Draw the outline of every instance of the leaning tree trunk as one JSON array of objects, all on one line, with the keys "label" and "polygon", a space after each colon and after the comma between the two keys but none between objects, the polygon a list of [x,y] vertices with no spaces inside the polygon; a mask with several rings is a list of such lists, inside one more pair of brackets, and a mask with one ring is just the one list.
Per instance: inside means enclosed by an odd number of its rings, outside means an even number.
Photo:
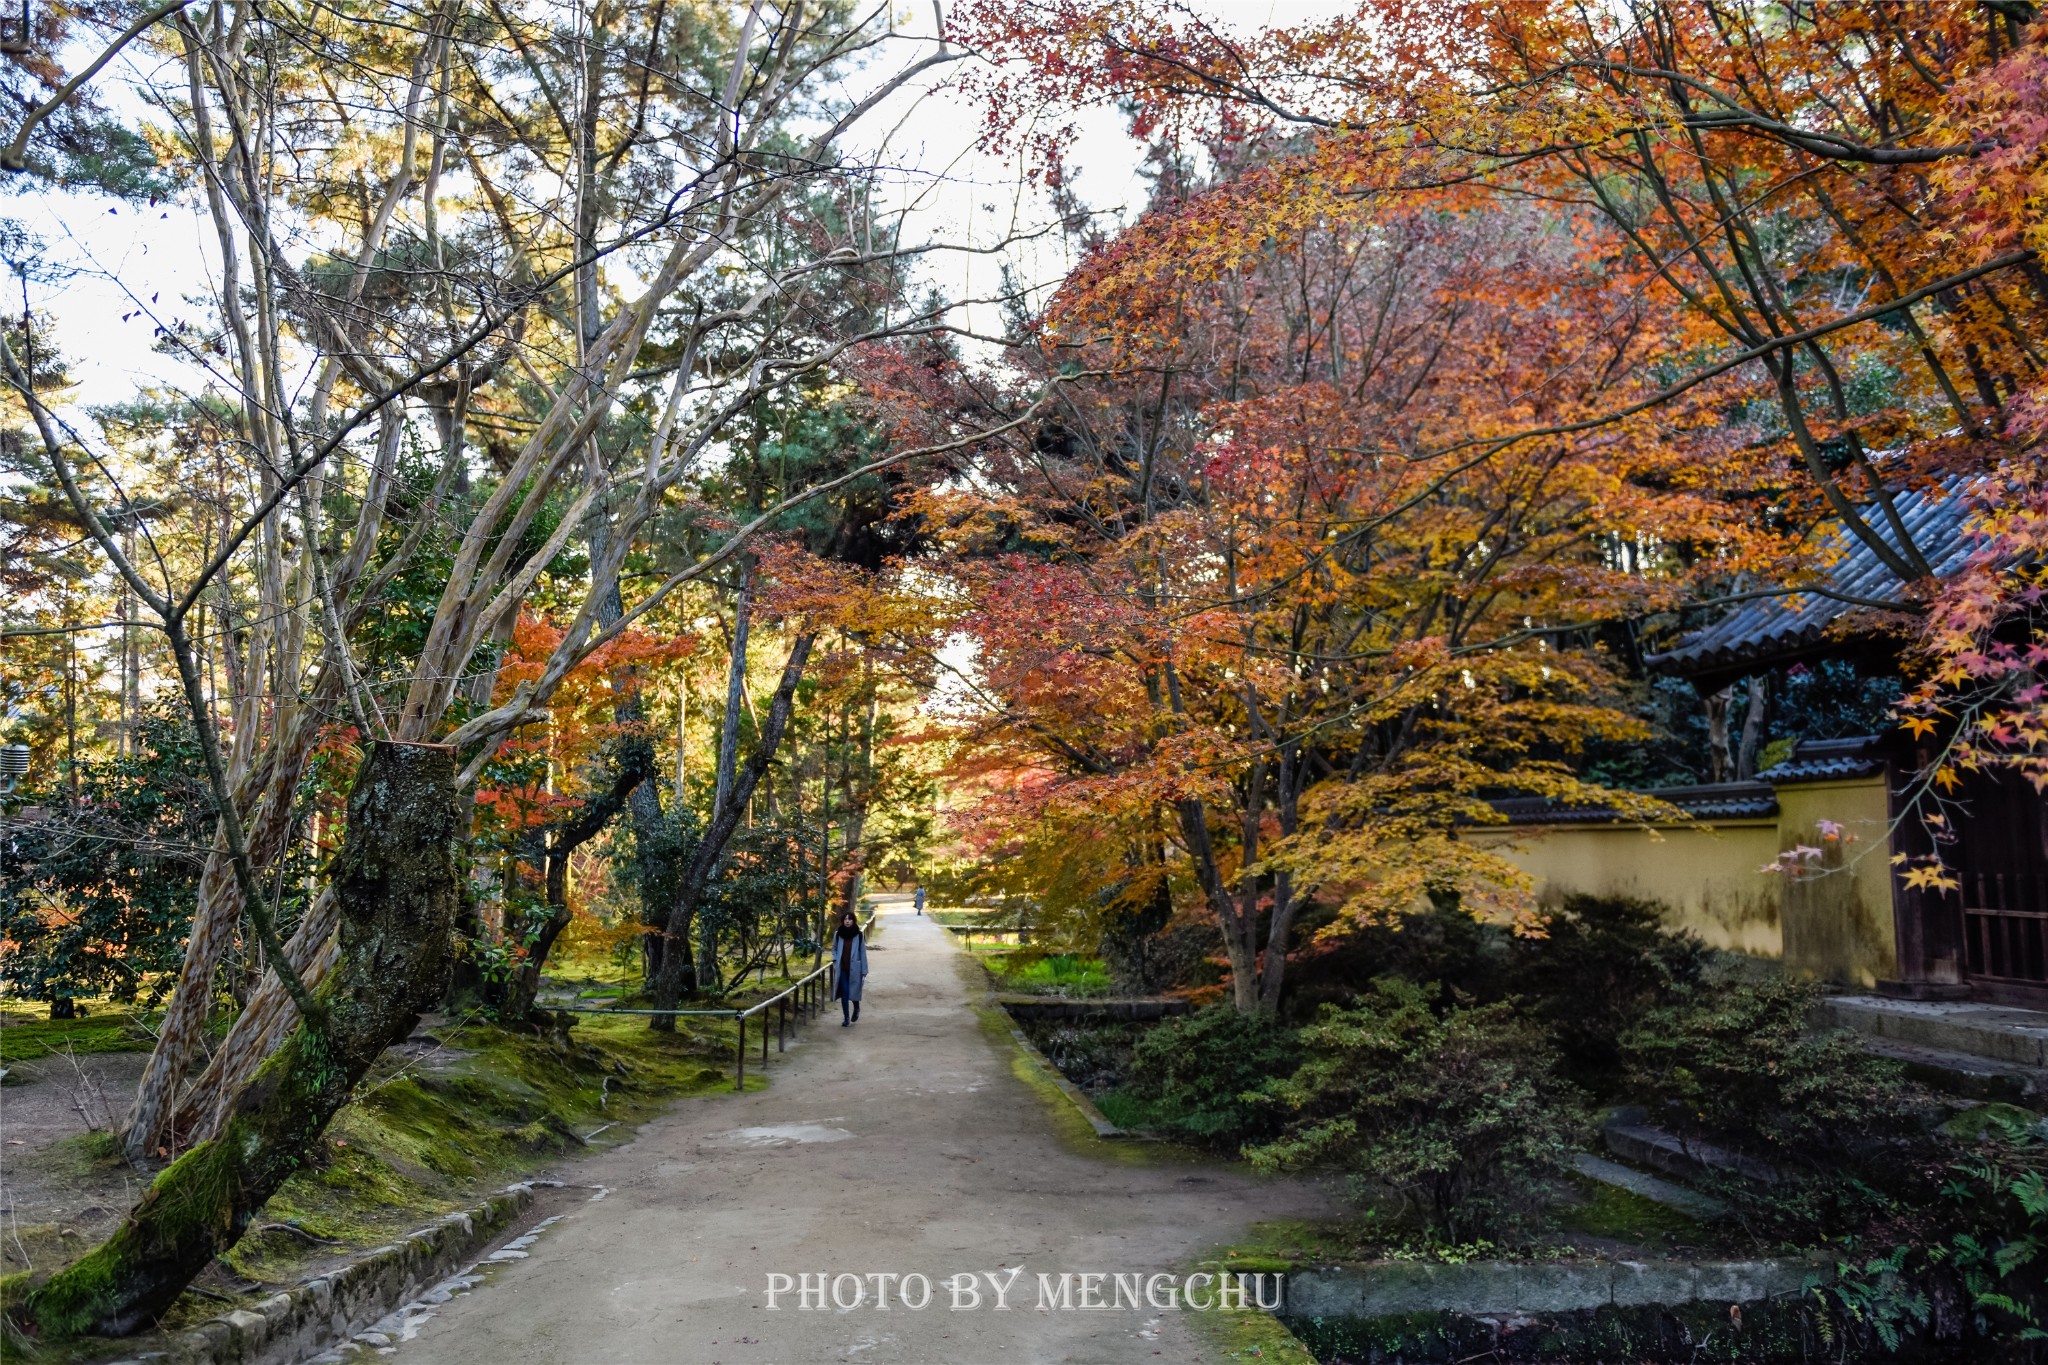
[{"label": "leaning tree trunk", "polygon": [[347,831],[333,873],[340,914],[338,963],[315,997],[324,1018],[297,1028],[237,1098],[219,1137],[195,1147],[159,1175],[120,1229],[100,1247],[31,1291],[24,1276],[5,1286],[13,1326],[45,1340],[90,1331],[121,1335],[155,1322],[206,1264],[235,1243],[257,1211],[290,1175],[302,1169],[331,1118],[384,1049],[409,1035],[420,1013],[437,1000],[449,967],[451,932],[462,891],[455,860],[458,815],[452,750],[442,746],[381,743],[374,747],[350,794]]},{"label": "leaning tree trunk", "polygon": [[[692,922],[724,849],[738,825],[740,815],[773,758],[789,720],[796,691],[815,639],[815,632],[806,632],[795,641],[752,755],[737,777],[728,802],[702,834],[682,875],[666,929],[670,942],[687,938]],[[657,1010],[672,1010],[682,996],[685,985],[683,970],[688,964],[672,951],[665,957],[650,994]],[[674,1031],[673,1015],[654,1014],[649,1026],[656,1031]]]},{"label": "leaning tree trunk", "polygon": [[[729,831],[737,826],[738,812],[751,799],[751,789],[735,803],[740,714],[744,703],[749,656],[750,619],[755,560],[746,555],[736,596],[726,692],[714,778],[714,792],[707,833],[723,826]],[[699,914],[695,986],[700,990],[715,991],[720,987],[715,922]],[[710,861],[700,870],[693,864],[685,874],[685,887],[715,877],[727,834],[709,845]],[[692,894],[692,914],[696,914],[695,898]]]},{"label": "leaning tree trunk", "polygon": [[[161,1147],[177,1150],[180,1136],[172,1111],[193,1054],[203,1033],[213,997],[213,977],[245,909],[224,844],[217,841],[204,867],[177,983],[125,1124],[124,1147],[131,1162],[142,1162]],[[250,859],[259,873],[282,855],[290,832],[294,797],[310,757],[316,727],[295,717],[285,733],[277,738],[233,798],[247,814]]]},{"label": "leaning tree trunk", "polygon": [[507,980],[498,1004],[502,1020],[513,1024],[525,1022],[534,1012],[544,967],[559,936],[572,921],[567,884],[570,860],[575,852],[608,827],[612,819],[629,804],[632,794],[648,785],[654,769],[654,750],[644,735],[632,735],[624,742],[613,783],[605,792],[588,800],[570,821],[544,834],[544,893],[549,916],[537,926],[520,963]]},{"label": "leaning tree trunk", "polygon": [[[205,1069],[188,1088],[170,1124],[183,1143],[190,1145],[218,1136],[236,1097],[297,1024],[297,1010],[275,973],[266,973]],[[334,888],[331,884],[317,895],[285,948],[293,969],[309,987],[317,987],[333,970],[337,956],[333,930],[340,915]]]}]

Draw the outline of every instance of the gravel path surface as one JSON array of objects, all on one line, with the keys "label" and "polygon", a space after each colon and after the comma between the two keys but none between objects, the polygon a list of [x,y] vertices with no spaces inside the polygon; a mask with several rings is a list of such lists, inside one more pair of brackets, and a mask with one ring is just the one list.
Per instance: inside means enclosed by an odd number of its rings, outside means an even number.
[{"label": "gravel path surface", "polygon": [[[472,1290],[405,1324],[407,1337],[384,1350],[401,1365],[722,1365],[840,1361],[981,1365],[985,1362],[1197,1362],[1209,1354],[1188,1312],[1151,1309],[1040,1310],[1037,1275],[1182,1272],[1197,1255],[1261,1220],[1326,1210],[1327,1196],[1302,1183],[1255,1180],[1239,1172],[1167,1157],[1136,1163],[1059,1136],[1066,1119],[1012,1072],[1012,1045],[984,1029],[970,1006],[983,994],[978,971],[938,925],[885,898],[862,1022],[843,1029],[835,1016],[804,1028],[802,1043],[772,1065],[766,1091],[682,1102],[628,1145],[580,1160],[561,1177],[595,1191]],[[859,1308],[804,1310],[794,1289],[766,1307],[773,1276],[827,1275],[850,1300],[855,1276],[924,1274],[935,1288],[924,1311],[907,1309],[895,1284],[886,1310],[866,1280]],[[945,1280],[960,1273],[1003,1278],[1022,1266],[1001,1312],[984,1278],[979,1308],[953,1312]]]}]

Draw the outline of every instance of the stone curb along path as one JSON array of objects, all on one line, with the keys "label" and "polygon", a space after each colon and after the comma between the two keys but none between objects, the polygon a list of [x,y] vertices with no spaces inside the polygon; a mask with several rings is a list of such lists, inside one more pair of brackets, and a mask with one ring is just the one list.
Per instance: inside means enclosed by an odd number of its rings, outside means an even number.
[{"label": "stone curb along path", "polygon": [[1088,1096],[1037,1047],[1000,1002],[991,997],[985,1007],[1006,1025],[1011,1038],[1027,1058],[1040,1069],[1046,1080],[1054,1086],[1091,1126],[1098,1137],[1105,1139],[1136,1139],[1141,1137],[1117,1126],[1104,1115]]},{"label": "stone curb along path", "polygon": [[[126,1358],[113,1365],[291,1365],[308,1357],[325,1362],[346,1358],[336,1347],[389,1345],[377,1328],[417,1307],[446,1301],[453,1293],[475,1282],[474,1270],[491,1261],[524,1257],[524,1249],[554,1217],[479,1262],[471,1258],[514,1225],[533,1203],[536,1186],[552,1186],[558,1182],[520,1182],[467,1210],[456,1212],[340,1268],[275,1295],[247,1309],[232,1310],[169,1338],[158,1348]],[[450,1270],[467,1265],[460,1274],[448,1279]]]}]

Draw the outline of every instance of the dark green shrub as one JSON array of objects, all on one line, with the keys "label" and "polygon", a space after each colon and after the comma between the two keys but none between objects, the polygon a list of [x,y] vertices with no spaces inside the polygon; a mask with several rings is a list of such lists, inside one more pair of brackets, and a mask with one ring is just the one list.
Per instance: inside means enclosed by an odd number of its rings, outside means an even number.
[{"label": "dark green shrub", "polygon": [[1267,1083],[1262,1094],[1286,1119],[1280,1138],[1245,1153],[1261,1169],[1324,1167],[1345,1171],[1363,1191],[1386,1186],[1421,1206],[1434,1234],[1451,1243],[1507,1235],[1587,1138],[1589,1125],[1577,1091],[1554,1074],[1555,1056],[1542,1032],[1506,1003],[1437,1009],[1430,993],[1410,982],[1388,977],[1356,1009],[1328,1009],[1301,1033],[1302,1063],[1290,1077]]},{"label": "dark green shrub", "polygon": [[1814,985],[1775,973],[1755,979],[1711,974],[1672,1004],[1649,1011],[1620,1044],[1633,1092],[1652,1107],[1657,1120],[1688,1138],[1734,1149],[1769,1169],[1714,1172],[1702,1182],[1727,1201],[1750,1232],[1765,1242],[1799,1242],[1861,1233],[1935,1198],[1927,1171],[1941,1162],[1943,1146],[1927,1131],[1897,1062],[1869,1054],[1849,1031],[1808,1032],[1808,1021],[1819,992]]},{"label": "dark green shrub", "polygon": [[1151,1028],[1136,1044],[1131,1061],[1129,1095],[1142,1103],[1144,1125],[1186,1140],[1231,1150],[1276,1133],[1272,1108],[1245,1096],[1276,1077],[1291,1073],[1300,1056],[1294,1030],[1271,1019],[1242,1013],[1223,1004]]},{"label": "dark green shrub", "polygon": [[1711,955],[1695,936],[1665,930],[1655,903],[1631,899],[1576,895],[1566,898],[1542,937],[1517,940],[1513,950],[1513,987],[1549,1031],[1559,1053],[1561,1071],[1577,1083],[1597,1093],[1612,1094],[1622,1077],[1621,1037],[1635,1027],[1649,1010],[1670,1003],[1701,980]]},{"label": "dark green shrub", "polygon": [[1820,993],[1815,984],[1773,973],[1748,979],[1718,973],[1703,979],[1671,1004],[1651,1010],[1619,1043],[1631,1088],[1664,1119],[1698,1136],[1730,1142],[1782,1165],[1833,1168],[1877,1136],[1911,1127],[1901,1108],[1903,1077],[1900,1063],[1868,1053],[1849,1030],[1809,1032],[1808,1023]]},{"label": "dark green shrub", "polygon": [[1312,907],[1295,926],[1295,942],[1305,946],[1289,969],[1286,1013],[1300,1021],[1312,1019],[1323,1004],[1353,1004],[1380,977],[1395,976],[1420,984],[1439,983],[1458,996],[1484,1002],[1502,999],[1516,988],[1512,969],[1515,943],[1506,926],[1479,920],[1456,906],[1432,906],[1385,921],[1346,926],[1340,935],[1327,943],[1315,943],[1316,932],[1336,920],[1330,907]]},{"label": "dark green shrub", "polygon": [[1694,936],[1664,930],[1657,904],[1633,899],[1574,895],[1562,902],[1543,937],[1516,937],[1503,925],[1480,921],[1456,906],[1433,906],[1389,922],[1350,929],[1335,946],[1309,954],[1293,973],[1288,1012],[1306,1020],[1320,1004],[1349,1004],[1377,978],[1391,976],[1444,989],[1446,997],[1484,1004],[1519,997],[1526,1011],[1547,1029],[1559,1054],[1561,1074],[1602,1097],[1616,1094],[1622,1081],[1619,1036],[1633,1028],[1648,1010],[1670,1002],[1702,976],[1712,953]]},{"label": "dark green shrub", "polygon": [[[202,867],[215,830],[194,731],[173,707],[155,706],[142,712],[134,749],[125,756],[88,757],[44,788],[21,788],[0,807],[0,980],[7,995],[50,1001],[53,1018],[71,1017],[72,998],[103,994],[153,1005],[167,991],[182,960]],[[278,868],[280,886],[296,888],[298,867]],[[15,818],[16,809],[40,807],[35,818]]]}]

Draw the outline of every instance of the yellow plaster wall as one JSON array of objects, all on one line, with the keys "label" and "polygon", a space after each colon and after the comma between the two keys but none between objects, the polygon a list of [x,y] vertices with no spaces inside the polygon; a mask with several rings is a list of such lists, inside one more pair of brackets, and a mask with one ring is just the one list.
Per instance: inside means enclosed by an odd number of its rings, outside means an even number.
[{"label": "yellow plaster wall", "polygon": [[[1874,778],[1783,787],[1778,790],[1780,847],[1788,850],[1799,845],[1821,848],[1824,856],[1807,870],[1785,878],[1782,890],[1785,963],[1841,984],[1864,987],[1898,976],[1890,874],[1887,799],[1883,778]],[[1822,819],[1841,826],[1841,836],[1829,840],[1820,831]]]},{"label": "yellow plaster wall", "polygon": [[[1663,905],[1670,926],[1690,930],[1713,947],[1784,960],[1787,965],[1840,984],[1864,987],[1897,975],[1883,778],[1779,787],[1779,817],[1647,830],[1623,825],[1560,825],[1484,831],[1472,837],[1513,860],[1535,880],[1541,903],[1553,907],[1573,893],[1644,899]],[[1822,849],[1823,857],[1795,874],[1761,872],[1780,852],[1801,845]],[[1820,832],[1822,819],[1842,825],[1841,837],[1827,840]]]},{"label": "yellow plaster wall", "polygon": [[1725,821],[1711,828],[1685,827],[1653,830],[1617,825],[1535,826],[1477,836],[1534,877],[1541,903],[1552,908],[1570,893],[1635,898],[1662,904],[1670,927],[1689,929],[1713,947],[1776,959],[1783,952],[1778,885],[1757,870],[1776,856],[1779,848],[1777,823],[1770,820]]}]

